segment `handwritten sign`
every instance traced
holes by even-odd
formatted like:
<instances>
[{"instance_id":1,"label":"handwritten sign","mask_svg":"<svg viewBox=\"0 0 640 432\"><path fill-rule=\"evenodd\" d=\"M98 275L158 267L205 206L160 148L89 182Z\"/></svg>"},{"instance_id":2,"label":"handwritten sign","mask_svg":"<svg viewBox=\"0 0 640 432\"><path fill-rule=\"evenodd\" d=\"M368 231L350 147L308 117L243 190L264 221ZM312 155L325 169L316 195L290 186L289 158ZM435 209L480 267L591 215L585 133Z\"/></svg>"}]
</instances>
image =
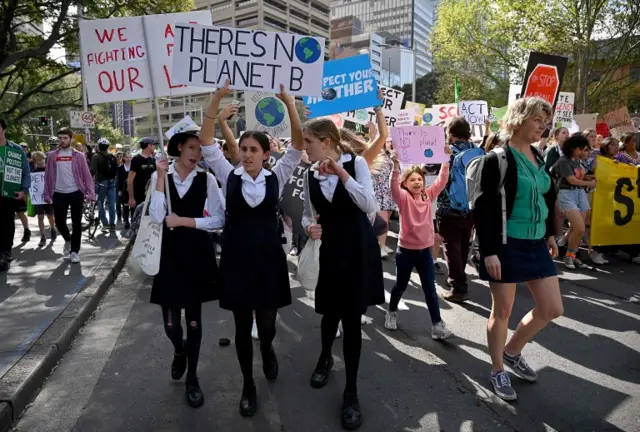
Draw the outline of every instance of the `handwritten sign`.
<instances>
[{"instance_id":1,"label":"handwritten sign","mask_svg":"<svg viewBox=\"0 0 640 432\"><path fill-rule=\"evenodd\" d=\"M47 203L44 200L44 182L45 172L38 172L36 173L31 173L31 184L29 192L30 198L33 205L43 205Z\"/></svg>"},{"instance_id":2,"label":"handwritten sign","mask_svg":"<svg viewBox=\"0 0 640 432\"><path fill-rule=\"evenodd\" d=\"M596 128L598 113L592 113L590 114L580 114L574 115L575 122L579 125L579 129L583 131L589 129L596 130Z\"/></svg>"},{"instance_id":3,"label":"handwritten sign","mask_svg":"<svg viewBox=\"0 0 640 432\"><path fill-rule=\"evenodd\" d=\"M186 128L190 126L196 126L196 123L192 120L190 116L186 116L164 133L168 140L169 139L176 134L182 132Z\"/></svg>"},{"instance_id":4,"label":"handwritten sign","mask_svg":"<svg viewBox=\"0 0 640 432\"><path fill-rule=\"evenodd\" d=\"M223 86L226 80L230 80L232 89L272 92L279 92L282 83L289 94L307 96L320 96L322 91L325 38L305 36L291 33L281 33L215 26L207 26L191 24L177 24L176 29L176 40L174 62L174 78L181 84L218 88Z\"/></svg>"},{"instance_id":5,"label":"handwritten sign","mask_svg":"<svg viewBox=\"0 0 640 432\"><path fill-rule=\"evenodd\" d=\"M247 130L253 130L265 132L274 137L287 137L291 136L291 128L290 121L287 109L283 102L276 98L274 93L262 92L244 92L245 102L246 126Z\"/></svg>"},{"instance_id":6,"label":"handwritten sign","mask_svg":"<svg viewBox=\"0 0 640 432\"><path fill-rule=\"evenodd\" d=\"M627 107L624 107L604 115L605 120L607 123L610 131L612 135L616 138L620 138L624 133L631 132L631 133L636 132L636 128L630 117Z\"/></svg>"},{"instance_id":7,"label":"handwritten sign","mask_svg":"<svg viewBox=\"0 0 640 432\"><path fill-rule=\"evenodd\" d=\"M450 158L444 153L445 143L445 137L443 128L436 126L410 126L412 127L391 128L391 134L393 145L397 152L399 162L413 164L433 164L446 162Z\"/></svg>"},{"instance_id":8,"label":"handwritten sign","mask_svg":"<svg viewBox=\"0 0 640 432\"><path fill-rule=\"evenodd\" d=\"M382 109L388 127L394 127L397 120L397 116L402 107L402 102L404 98L404 92L378 84L379 87L383 94L383 100ZM376 114L372 107L371 108L363 109L348 111L343 113L343 118L354 123L362 125L366 125L370 122L375 122L376 118Z\"/></svg>"},{"instance_id":9,"label":"handwritten sign","mask_svg":"<svg viewBox=\"0 0 640 432\"><path fill-rule=\"evenodd\" d=\"M211 24L211 15L207 10L161 15L154 15L98 20L80 20L80 36L83 46L83 52L81 60L83 75L86 79L89 103L92 104L153 97L151 82L152 71L157 96L176 96L205 92L209 89L187 87L176 83L172 75L172 60L174 45L174 23L179 22L195 22L205 24ZM146 24L148 45L145 44L144 30Z\"/></svg>"},{"instance_id":10,"label":"handwritten sign","mask_svg":"<svg viewBox=\"0 0 640 432\"><path fill-rule=\"evenodd\" d=\"M400 111L399 110L395 127L399 127L414 126L414 122L417 122L416 117L414 109L405 109Z\"/></svg>"},{"instance_id":11,"label":"handwritten sign","mask_svg":"<svg viewBox=\"0 0 640 432\"><path fill-rule=\"evenodd\" d=\"M488 105L486 101L460 101L458 109L460 116L464 117L470 125L484 125L486 116L490 115L489 114L488 109Z\"/></svg>"},{"instance_id":12,"label":"handwritten sign","mask_svg":"<svg viewBox=\"0 0 640 432\"><path fill-rule=\"evenodd\" d=\"M554 116L553 123L556 127L565 127L569 128L572 124L574 115L574 111L575 93L571 92L560 92L557 100L556 105Z\"/></svg>"},{"instance_id":13,"label":"handwritten sign","mask_svg":"<svg viewBox=\"0 0 640 432\"><path fill-rule=\"evenodd\" d=\"M432 109L434 117L431 124L437 125L441 123L446 123L450 120L458 115L458 105L454 103L453 104L433 105Z\"/></svg>"},{"instance_id":14,"label":"handwritten sign","mask_svg":"<svg viewBox=\"0 0 640 432\"><path fill-rule=\"evenodd\" d=\"M405 104L405 109L412 110L415 114L415 120L418 121L418 125L422 125L423 121L423 114L427 108L425 104L423 104L415 102L407 101Z\"/></svg>"},{"instance_id":15,"label":"handwritten sign","mask_svg":"<svg viewBox=\"0 0 640 432\"><path fill-rule=\"evenodd\" d=\"M0 196L5 197L15 197L16 193L20 191L22 183L23 158L26 157L22 150L12 148L5 145L6 146L0 146L0 180L1 184L0 191Z\"/></svg>"}]
</instances>

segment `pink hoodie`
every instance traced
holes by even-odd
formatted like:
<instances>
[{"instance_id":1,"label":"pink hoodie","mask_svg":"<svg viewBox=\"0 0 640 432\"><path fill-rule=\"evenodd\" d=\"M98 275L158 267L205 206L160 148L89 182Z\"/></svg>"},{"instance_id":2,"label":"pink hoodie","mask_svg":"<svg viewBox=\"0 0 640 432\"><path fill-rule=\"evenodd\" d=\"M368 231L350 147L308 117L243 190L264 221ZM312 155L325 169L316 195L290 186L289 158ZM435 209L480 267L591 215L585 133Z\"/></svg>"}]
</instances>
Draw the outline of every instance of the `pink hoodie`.
<instances>
[{"instance_id":1,"label":"pink hoodie","mask_svg":"<svg viewBox=\"0 0 640 432\"><path fill-rule=\"evenodd\" d=\"M400 218L399 246L407 249L416 250L421 250L430 247L434 244L434 231L432 209L432 203L438 196L446 186L449 175L449 163L441 164L439 176L433 184L425 188L424 198L415 196L400 186L400 172L394 169L390 181L391 192L394 200L398 206Z\"/></svg>"},{"instance_id":2,"label":"pink hoodie","mask_svg":"<svg viewBox=\"0 0 640 432\"><path fill-rule=\"evenodd\" d=\"M90 200L95 201L95 188L92 176L89 170L85 155L83 153L73 149L72 154L72 169L74 177L82 194ZM57 166L56 159L59 149L48 152L45 173L45 180L43 196L45 202L49 202L52 198L55 191L56 183Z\"/></svg>"}]
</instances>

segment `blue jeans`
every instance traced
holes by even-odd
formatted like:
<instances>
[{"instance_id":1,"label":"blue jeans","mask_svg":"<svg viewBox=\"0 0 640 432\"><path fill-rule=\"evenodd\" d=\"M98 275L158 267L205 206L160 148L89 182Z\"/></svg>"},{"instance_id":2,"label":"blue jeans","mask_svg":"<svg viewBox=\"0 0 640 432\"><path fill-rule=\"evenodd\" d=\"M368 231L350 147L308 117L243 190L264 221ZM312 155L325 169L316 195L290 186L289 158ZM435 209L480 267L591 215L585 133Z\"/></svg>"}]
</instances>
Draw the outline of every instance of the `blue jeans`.
<instances>
[{"instance_id":1,"label":"blue jeans","mask_svg":"<svg viewBox=\"0 0 640 432\"><path fill-rule=\"evenodd\" d=\"M397 311L398 304L402 296L408 285L413 268L415 267L419 275L423 291L424 291L426 304L431 317L432 324L437 324L442 320L441 318L438 297L436 292L434 264L431 254L430 248L419 250L412 250L398 247L396 254L396 282L392 289L389 305L389 310L393 312Z\"/></svg>"},{"instance_id":2,"label":"blue jeans","mask_svg":"<svg viewBox=\"0 0 640 432\"><path fill-rule=\"evenodd\" d=\"M116 205L116 179L111 180L107 180L97 183L99 208L99 216L103 225L107 225L107 220L104 207L105 197L108 201L109 213L109 225L115 225Z\"/></svg>"}]
</instances>

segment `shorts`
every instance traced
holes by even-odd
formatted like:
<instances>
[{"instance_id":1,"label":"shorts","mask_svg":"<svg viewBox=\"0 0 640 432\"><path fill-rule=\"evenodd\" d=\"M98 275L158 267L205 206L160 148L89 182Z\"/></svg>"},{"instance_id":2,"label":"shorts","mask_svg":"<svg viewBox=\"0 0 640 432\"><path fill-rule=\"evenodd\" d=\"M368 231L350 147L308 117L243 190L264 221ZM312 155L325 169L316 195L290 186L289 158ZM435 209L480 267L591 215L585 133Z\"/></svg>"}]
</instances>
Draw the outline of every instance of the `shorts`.
<instances>
[{"instance_id":1,"label":"shorts","mask_svg":"<svg viewBox=\"0 0 640 432\"><path fill-rule=\"evenodd\" d=\"M577 210L582 213L589 211L591 207L590 206L586 191L583 189L560 189L558 193L558 200L560 211L564 213L571 210Z\"/></svg>"},{"instance_id":2,"label":"shorts","mask_svg":"<svg viewBox=\"0 0 640 432\"><path fill-rule=\"evenodd\" d=\"M18 201L18 203L16 206L16 213L20 213L28 211L27 210L27 205L26 201L22 200L20 201Z\"/></svg>"},{"instance_id":3,"label":"shorts","mask_svg":"<svg viewBox=\"0 0 640 432\"><path fill-rule=\"evenodd\" d=\"M486 269L484 262L484 255L480 257L479 275L482 280L491 282L512 283L526 282L545 278L557 275L557 270L548 249L545 239L533 240L518 239L507 236L507 244L501 244L498 253L501 265L501 280L497 281L490 277Z\"/></svg>"},{"instance_id":4,"label":"shorts","mask_svg":"<svg viewBox=\"0 0 640 432\"><path fill-rule=\"evenodd\" d=\"M53 204L44 204L42 205L34 205L36 212L37 215L47 215L52 216L54 213L53 208Z\"/></svg>"}]
</instances>

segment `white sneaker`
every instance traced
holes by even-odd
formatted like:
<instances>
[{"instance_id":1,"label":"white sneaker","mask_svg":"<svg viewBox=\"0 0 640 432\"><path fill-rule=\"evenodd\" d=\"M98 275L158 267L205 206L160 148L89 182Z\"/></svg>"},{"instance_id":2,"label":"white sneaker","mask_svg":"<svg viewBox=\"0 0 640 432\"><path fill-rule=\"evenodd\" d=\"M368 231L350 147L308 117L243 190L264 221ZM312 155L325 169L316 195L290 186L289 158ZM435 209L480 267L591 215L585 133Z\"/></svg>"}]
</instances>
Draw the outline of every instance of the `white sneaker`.
<instances>
[{"instance_id":1,"label":"white sneaker","mask_svg":"<svg viewBox=\"0 0 640 432\"><path fill-rule=\"evenodd\" d=\"M448 338L452 336L453 334L445 325L444 321L441 321L436 324L432 326L431 335L434 340L440 340Z\"/></svg>"},{"instance_id":2,"label":"white sneaker","mask_svg":"<svg viewBox=\"0 0 640 432\"><path fill-rule=\"evenodd\" d=\"M105 224L104 224L101 229L101 232L104 233L109 233L109 225Z\"/></svg>"},{"instance_id":3,"label":"white sneaker","mask_svg":"<svg viewBox=\"0 0 640 432\"><path fill-rule=\"evenodd\" d=\"M215 248L215 253L217 254L221 254L221 248L220 244L216 243Z\"/></svg>"},{"instance_id":4,"label":"white sneaker","mask_svg":"<svg viewBox=\"0 0 640 432\"><path fill-rule=\"evenodd\" d=\"M389 255L388 252L387 252L383 249L381 249L381 257L382 259L386 259Z\"/></svg>"},{"instance_id":5,"label":"white sneaker","mask_svg":"<svg viewBox=\"0 0 640 432\"><path fill-rule=\"evenodd\" d=\"M253 339L258 340L259 340L259 338L257 326L255 319L253 322L251 335Z\"/></svg>"},{"instance_id":6,"label":"white sneaker","mask_svg":"<svg viewBox=\"0 0 640 432\"><path fill-rule=\"evenodd\" d=\"M595 251L593 251L590 258L593 263L599 265L609 264L609 260L605 259L602 253Z\"/></svg>"},{"instance_id":7,"label":"white sneaker","mask_svg":"<svg viewBox=\"0 0 640 432\"><path fill-rule=\"evenodd\" d=\"M73 263L80 263L80 259L78 253L73 252L71 253L70 254L70 262Z\"/></svg>"},{"instance_id":8,"label":"white sneaker","mask_svg":"<svg viewBox=\"0 0 640 432\"><path fill-rule=\"evenodd\" d=\"M71 242L69 241L70 242L65 242L63 250L63 255L68 255L70 254L71 246Z\"/></svg>"},{"instance_id":9,"label":"white sneaker","mask_svg":"<svg viewBox=\"0 0 640 432\"><path fill-rule=\"evenodd\" d=\"M387 254L391 254L395 251L389 247L385 245L383 248L383 249Z\"/></svg>"},{"instance_id":10,"label":"white sneaker","mask_svg":"<svg viewBox=\"0 0 640 432\"><path fill-rule=\"evenodd\" d=\"M298 251L296 247L292 247L289 253L290 256L296 256L298 255Z\"/></svg>"},{"instance_id":11,"label":"white sneaker","mask_svg":"<svg viewBox=\"0 0 640 432\"><path fill-rule=\"evenodd\" d=\"M387 311L385 318L385 323L384 325L386 329L394 331L397 330L397 318L398 312Z\"/></svg>"},{"instance_id":12,"label":"white sneaker","mask_svg":"<svg viewBox=\"0 0 640 432\"><path fill-rule=\"evenodd\" d=\"M336 338L340 338L341 336L341 322L339 322L338 329L337 328Z\"/></svg>"}]
</instances>

